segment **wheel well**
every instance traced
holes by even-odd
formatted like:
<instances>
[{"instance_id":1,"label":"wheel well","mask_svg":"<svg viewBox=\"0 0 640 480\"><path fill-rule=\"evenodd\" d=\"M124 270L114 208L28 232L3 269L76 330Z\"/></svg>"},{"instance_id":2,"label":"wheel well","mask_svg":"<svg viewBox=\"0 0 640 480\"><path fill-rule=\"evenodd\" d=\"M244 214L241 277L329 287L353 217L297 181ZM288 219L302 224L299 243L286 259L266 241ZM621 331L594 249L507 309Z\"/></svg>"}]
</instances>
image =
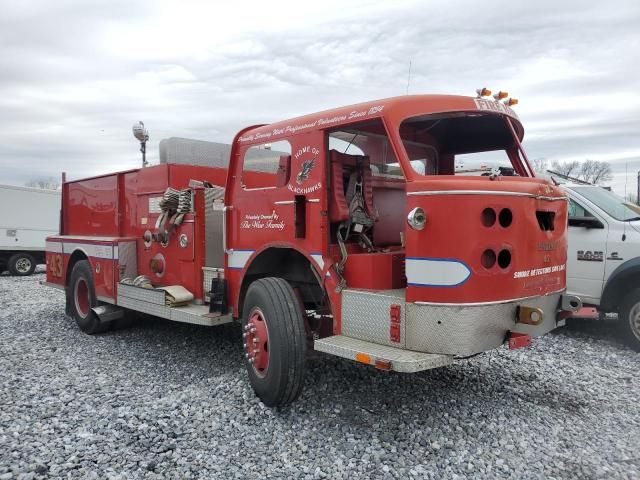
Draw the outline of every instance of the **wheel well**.
<instances>
[{"instance_id":1,"label":"wheel well","mask_svg":"<svg viewBox=\"0 0 640 480\"><path fill-rule=\"evenodd\" d=\"M89 258L80 250L75 250L72 254L69 260L65 274L65 285L68 286L71 277L71 273L75 264L81 260L86 260Z\"/></svg>"},{"instance_id":2,"label":"wheel well","mask_svg":"<svg viewBox=\"0 0 640 480\"><path fill-rule=\"evenodd\" d=\"M320 282L319 275L309 260L301 253L291 248L282 248L272 247L263 251L254 258L244 275L238 299L238 317L242 317L242 310L246 292L250 284L256 280L266 277L276 277L284 279L296 289L306 307L315 308L322 303L325 296L323 287Z\"/></svg>"},{"instance_id":3,"label":"wheel well","mask_svg":"<svg viewBox=\"0 0 640 480\"><path fill-rule=\"evenodd\" d=\"M627 293L633 290L633 286L640 286L640 265L634 260L627 262L613 272L606 284L601 299L600 306L603 311L618 311L619 307Z\"/></svg>"},{"instance_id":4,"label":"wheel well","mask_svg":"<svg viewBox=\"0 0 640 480\"><path fill-rule=\"evenodd\" d=\"M71 292L69 283L71 278L71 273L75 264L79 261L89 259L81 250L75 250L72 254L69 260L65 274L65 312L68 316L72 316L73 312L71 308Z\"/></svg>"}]
</instances>

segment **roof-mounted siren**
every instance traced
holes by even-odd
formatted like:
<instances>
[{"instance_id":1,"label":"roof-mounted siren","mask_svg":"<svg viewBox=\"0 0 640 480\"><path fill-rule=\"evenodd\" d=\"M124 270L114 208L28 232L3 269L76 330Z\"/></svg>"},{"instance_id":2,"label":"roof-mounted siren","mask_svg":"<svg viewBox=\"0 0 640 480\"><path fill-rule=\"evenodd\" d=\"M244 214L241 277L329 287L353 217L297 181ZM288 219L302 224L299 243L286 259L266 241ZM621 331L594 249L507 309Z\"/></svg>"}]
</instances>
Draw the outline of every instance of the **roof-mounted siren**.
<instances>
[{"instance_id":1,"label":"roof-mounted siren","mask_svg":"<svg viewBox=\"0 0 640 480\"><path fill-rule=\"evenodd\" d=\"M132 130L134 137L139 141L141 146L140 151L142 154L142 166L145 167L147 166L146 155L146 143L149 139L149 132L145 127L143 122L139 121L138 123L133 125Z\"/></svg>"},{"instance_id":2,"label":"roof-mounted siren","mask_svg":"<svg viewBox=\"0 0 640 480\"><path fill-rule=\"evenodd\" d=\"M485 87L481 88L476 90L477 96L477 98L480 98L489 96L492 94L491 90L490 90Z\"/></svg>"},{"instance_id":3,"label":"roof-mounted siren","mask_svg":"<svg viewBox=\"0 0 640 480\"><path fill-rule=\"evenodd\" d=\"M518 104L519 103L518 99L514 98L508 98L503 101L504 104L509 107L512 107Z\"/></svg>"}]
</instances>

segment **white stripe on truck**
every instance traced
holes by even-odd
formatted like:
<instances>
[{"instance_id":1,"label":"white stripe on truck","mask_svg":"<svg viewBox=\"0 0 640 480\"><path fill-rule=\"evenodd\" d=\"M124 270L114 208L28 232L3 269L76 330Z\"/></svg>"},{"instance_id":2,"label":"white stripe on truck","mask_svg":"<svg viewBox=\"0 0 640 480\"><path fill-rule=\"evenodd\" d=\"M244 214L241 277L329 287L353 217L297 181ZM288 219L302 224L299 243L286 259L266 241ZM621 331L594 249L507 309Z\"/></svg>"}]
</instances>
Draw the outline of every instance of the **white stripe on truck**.
<instances>
[{"instance_id":1,"label":"white stripe on truck","mask_svg":"<svg viewBox=\"0 0 640 480\"><path fill-rule=\"evenodd\" d=\"M89 257L99 258L111 260L118 260L118 247L113 245L105 245L90 243L59 241L46 241L46 251L52 253L72 254L74 251L79 250Z\"/></svg>"},{"instance_id":2,"label":"white stripe on truck","mask_svg":"<svg viewBox=\"0 0 640 480\"><path fill-rule=\"evenodd\" d=\"M471 276L471 270L461 261L454 259L426 258L409 258L406 258L406 275L408 284L416 286L443 287L454 287L462 284Z\"/></svg>"},{"instance_id":3,"label":"white stripe on truck","mask_svg":"<svg viewBox=\"0 0 640 480\"><path fill-rule=\"evenodd\" d=\"M46 241L45 248L46 252L57 253L63 253L63 249L62 242L52 241Z\"/></svg>"}]
</instances>

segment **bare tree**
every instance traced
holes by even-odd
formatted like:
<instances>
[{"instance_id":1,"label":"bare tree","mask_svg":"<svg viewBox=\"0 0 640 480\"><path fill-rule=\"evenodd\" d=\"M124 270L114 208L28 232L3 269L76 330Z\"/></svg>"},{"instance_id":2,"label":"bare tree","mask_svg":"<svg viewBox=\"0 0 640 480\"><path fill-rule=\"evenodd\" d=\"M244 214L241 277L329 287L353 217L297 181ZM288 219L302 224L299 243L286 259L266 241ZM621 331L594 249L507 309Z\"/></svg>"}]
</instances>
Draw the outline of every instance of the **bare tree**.
<instances>
[{"instance_id":1,"label":"bare tree","mask_svg":"<svg viewBox=\"0 0 640 480\"><path fill-rule=\"evenodd\" d=\"M25 183L25 186L35 188L45 189L52 190L59 190L61 186L59 181L58 181L52 177L43 177L39 178L33 179Z\"/></svg>"},{"instance_id":2,"label":"bare tree","mask_svg":"<svg viewBox=\"0 0 640 480\"><path fill-rule=\"evenodd\" d=\"M595 184L599 184L610 181L612 178L612 171L611 166L608 162L586 159L580 166L578 177L585 181Z\"/></svg>"},{"instance_id":3,"label":"bare tree","mask_svg":"<svg viewBox=\"0 0 640 480\"><path fill-rule=\"evenodd\" d=\"M570 161L566 162L552 161L552 170L564 175L569 176L577 176L580 166L580 161Z\"/></svg>"},{"instance_id":4,"label":"bare tree","mask_svg":"<svg viewBox=\"0 0 640 480\"><path fill-rule=\"evenodd\" d=\"M538 157L540 158L535 158L531 160L531 165L535 173L540 174L544 174L548 168L548 162L546 158L544 157Z\"/></svg>"}]
</instances>

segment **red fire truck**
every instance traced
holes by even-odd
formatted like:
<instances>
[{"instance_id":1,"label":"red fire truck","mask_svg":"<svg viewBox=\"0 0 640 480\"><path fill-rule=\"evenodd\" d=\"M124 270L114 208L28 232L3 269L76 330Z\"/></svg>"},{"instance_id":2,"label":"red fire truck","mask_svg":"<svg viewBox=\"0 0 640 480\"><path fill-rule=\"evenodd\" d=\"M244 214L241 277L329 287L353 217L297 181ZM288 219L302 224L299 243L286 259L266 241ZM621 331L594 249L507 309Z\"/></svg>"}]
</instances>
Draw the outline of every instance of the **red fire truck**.
<instances>
[{"instance_id":1,"label":"red fire truck","mask_svg":"<svg viewBox=\"0 0 640 480\"><path fill-rule=\"evenodd\" d=\"M252 387L267 406L283 405L296 399L303 385L306 351L313 349L368 364L379 369L412 372L439 367L507 343L514 349L557 327L556 311L577 309L577 299L564 296L565 282L567 203L561 190L534 175L521 144L524 129L507 100L489 98L484 90L476 97L433 95L405 96L334 109L277 123L247 127L236 135L227 155L197 163L187 147L173 159L155 166L63 183L61 233L47 239L47 284L66 291L66 311L84 332L94 334L111 328L133 311L181 322L210 326L241 321L246 365ZM488 153L509 165L484 176L456 176L455 161Z\"/></svg>"}]
</instances>

